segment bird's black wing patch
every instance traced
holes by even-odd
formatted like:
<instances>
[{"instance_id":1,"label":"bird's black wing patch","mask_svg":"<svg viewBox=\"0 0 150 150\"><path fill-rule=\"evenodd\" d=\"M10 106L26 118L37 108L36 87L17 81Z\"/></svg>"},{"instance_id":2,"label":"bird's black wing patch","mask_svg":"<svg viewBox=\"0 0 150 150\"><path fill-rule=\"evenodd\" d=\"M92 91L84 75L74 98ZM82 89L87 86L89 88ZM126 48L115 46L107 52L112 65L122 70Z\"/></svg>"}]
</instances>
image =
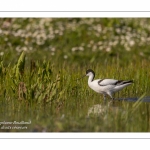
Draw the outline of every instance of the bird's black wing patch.
<instances>
[{"instance_id":1,"label":"bird's black wing patch","mask_svg":"<svg viewBox=\"0 0 150 150\"><path fill-rule=\"evenodd\" d=\"M120 84L123 80L118 81L117 79L116 82L113 83L101 84L102 81L106 79L102 79L98 81L98 84L101 86L114 85Z\"/></svg>"},{"instance_id":2,"label":"bird's black wing patch","mask_svg":"<svg viewBox=\"0 0 150 150\"><path fill-rule=\"evenodd\" d=\"M123 80L118 80L114 85L122 84L123 82Z\"/></svg>"},{"instance_id":3,"label":"bird's black wing patch","mask_svg":"<svg viewBox=\"0 0 150 150\"><path fill-rule=\"evenodd\" d=\"M133 80L126 81L122 80L115 80L117 81L113 80L115 81L110 81L109 83L105 83L103 82L102 84L102 80L103 81L106 79L101 79L98 81L98 85L102 86L113 85L117 85L115 86L120 85L121 85L129 83L133 83ZM108 80L109 80L109 79L108 78Z\"/></svg>"},{"instance_id":4,"label":"bird's black wing patch","mask_svg":"<svg viewBox=\"0 0 150 150\"><path fill-rule=\"evenodd\" d=\"M122 80L118 80L115 84L116 85L121 85L129 83L133 83L133 80L127 81Z\"/></svg>"},{"instance_id":5,"label":"bird's black wing patch","mask_svg":"<svg viewBox=\"0 0 150 150\"><path fill-rule=\"evenodd\" d=\"M98 85L103 86L105 86L100 84L104 79L101 79L98 81Z\"/></svg>"}]
</instances>

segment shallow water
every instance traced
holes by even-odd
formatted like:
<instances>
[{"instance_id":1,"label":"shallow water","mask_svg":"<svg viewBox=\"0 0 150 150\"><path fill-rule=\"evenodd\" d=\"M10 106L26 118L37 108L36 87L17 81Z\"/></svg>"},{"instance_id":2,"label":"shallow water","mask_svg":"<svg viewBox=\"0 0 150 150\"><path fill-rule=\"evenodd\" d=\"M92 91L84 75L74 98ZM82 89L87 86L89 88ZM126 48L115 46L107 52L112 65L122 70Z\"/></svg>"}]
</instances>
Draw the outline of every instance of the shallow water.
<instances>
[{"instance_id":1,"label":"shallow water","mask_svg":"<svg viewBox=\"0 0 150 150\"><path fill-rule=\"evenodd\" d=\"M119 98L114 100L119 100L132 101L130 102L136 101L140 98L136 97L130 97L132 98L128 97L130 98ZM141 101L146 102L150 102L150 96L146 96L148 97L144 97Z\"/></svg>"},{"instance_id":2,"label":"shallow water","mask_svg":"<svg viewBox=\"0 0 150 150\"><path fill-rule=\"evenodd\" d=\"M119 111L124 112L126 111L124 110L118 105L119 101L122 101L135 102L140 99L136 97L130 97L132 98L128 97L130 98L115 98L115 101L104 101L103 104L96 104L91 107L89 107L88 111L87 116L90 116L90 114L99 115L105 114L109 108L113 113L114 113ZM150 102L150 96L148 96L143 98L139 101L144 102ZM111 103L114 102L116 103Z\"/></svg>"}]
</instances>

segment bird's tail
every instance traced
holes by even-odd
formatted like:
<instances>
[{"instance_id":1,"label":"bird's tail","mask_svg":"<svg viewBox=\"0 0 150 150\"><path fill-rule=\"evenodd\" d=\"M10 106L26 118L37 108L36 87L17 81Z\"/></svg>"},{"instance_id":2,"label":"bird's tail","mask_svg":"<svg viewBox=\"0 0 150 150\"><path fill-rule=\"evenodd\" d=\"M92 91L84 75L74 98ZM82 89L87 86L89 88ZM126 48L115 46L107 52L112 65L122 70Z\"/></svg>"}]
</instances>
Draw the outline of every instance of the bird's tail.
<instances>
[{"instance_id":1,"label":"bird's tail","mask_svg":"<svg viewBox=\"0 0 150 150\"><path fill-rule=\"evenodd\" d=\"M132 80L128 80L130 81L124 81L121 83L125 84L130 83L134 83L134 81Z\"/></svg>"},{"instance_id":2,"label":"bird's tail","mask_svg":"<svg viewBox=\"0 0 150 150\"><path fill-rule=\"evenodd\" d=\"M120 80L115 84L118 85L131 84L135 82L132 80L126 81L122 80Z\"/></svg>"}]
</instances>

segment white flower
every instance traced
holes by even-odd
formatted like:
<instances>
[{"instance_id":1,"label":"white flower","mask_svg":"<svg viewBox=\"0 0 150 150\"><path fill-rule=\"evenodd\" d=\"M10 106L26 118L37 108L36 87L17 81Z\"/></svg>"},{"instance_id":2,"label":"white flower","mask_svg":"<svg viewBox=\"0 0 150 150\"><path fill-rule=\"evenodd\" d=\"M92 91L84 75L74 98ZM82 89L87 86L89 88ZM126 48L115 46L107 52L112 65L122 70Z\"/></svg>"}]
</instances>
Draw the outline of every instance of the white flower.
<instances>
[{"instance_id":1,"label":"white flower","mask_svg":"<svg viewBox=\"0 0 150 150\"><path fill-rule=\"evenodd\" d=\"M4 54L4 52L0 52L0 56L3 56Z\"/></svg>"},{"instance_id":2,"label":"white flower","mask_svg":"<svg viewBox=\"0 0 150 150\"><path fill-rule=\"evenodd\" d=\"M67 59L69 57L66 55L64 55L64 59Z\"/></svg>"}]
</instances>

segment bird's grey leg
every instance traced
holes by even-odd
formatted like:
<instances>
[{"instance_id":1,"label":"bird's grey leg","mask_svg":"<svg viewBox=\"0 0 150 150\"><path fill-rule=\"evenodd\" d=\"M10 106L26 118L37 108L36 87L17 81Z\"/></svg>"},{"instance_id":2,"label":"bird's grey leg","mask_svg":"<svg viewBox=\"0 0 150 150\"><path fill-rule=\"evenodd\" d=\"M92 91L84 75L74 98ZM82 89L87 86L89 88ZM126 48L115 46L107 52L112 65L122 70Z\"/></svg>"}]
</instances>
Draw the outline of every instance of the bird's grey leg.
<instances>
[{"instance_id":1,"label":"bird's grey leg","mask_svg":"<svg viewBox=\"0 0 150 150\"><path fill-rule=\"evenodd\" d=\"M103 94L104 100L105 102L106 100L106 94Z\"/></svg>"},{"instance_id":2,"label":"bird's grey leg","mask_svg":"<svg viewBox=\"0 0 150 150\"><path fill-rule=\"evenodd\" d=\"M115 100L113 96L112 99L113 102Z\"/></svg>"},{"instance_id":3,"label":"bird's grey leg","mask_svg":"<svg viewBox=\"0 0 150 150\"><path fill-rule=\"evenodd\" d=\"M112 102L116 101L115 100L114 97L111 96Z\"/></svg>"},{"instance_id":4,"label":"bird's grey leg","mask_svg":"<svg viewBox=\"0 0 150 150\"><path fill-rule=\"evenodd\" d=\"M106 94L103 94L104 100L103 102L105 106L106 104Z\"/></svg>"},{"instance_id":5,"label":"bird's grey leg","mask_svg":"<svg viewBox=\"0 0 150 150\"><path fill-rule=\"evenodd\" d=\"M108 94L111 98L113 102L114 100L114 96L113 98L112 93L108 93Z\"/></svg>"}]
</instances>

